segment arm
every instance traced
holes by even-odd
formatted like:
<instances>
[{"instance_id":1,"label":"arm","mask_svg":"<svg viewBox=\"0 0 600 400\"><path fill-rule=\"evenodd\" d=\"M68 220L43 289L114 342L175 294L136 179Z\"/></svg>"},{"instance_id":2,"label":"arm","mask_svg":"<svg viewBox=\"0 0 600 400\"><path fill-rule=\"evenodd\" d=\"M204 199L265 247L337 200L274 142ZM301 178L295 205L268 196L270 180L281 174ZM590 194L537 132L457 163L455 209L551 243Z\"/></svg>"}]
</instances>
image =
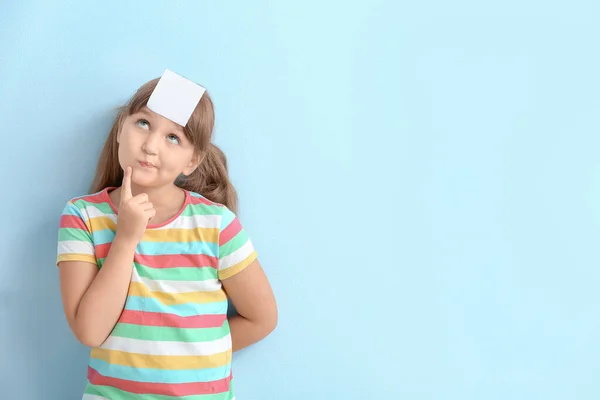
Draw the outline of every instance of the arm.
<instances>
[{"instance_id":1,"label":"arm","mask_svg":"<svg viewBox=\"0 0 600 400\"><path fill-rule=\"evenodd\" d=\"M59 263L61 291L64 311L70 327L79 341L83 344L90 347L98 347L105 341L114 327L123 309L126 299L131 276L135 246L121 239L117 235L111 246L102 268L98 271L97 265L88 262L78 261L64 261Z\"/></svg>"},{"instance_id":2,"label":"arm","mask_svg":"<svg viewBox=\"0 0 600 400\"><path fill-rule=\"evenodd\" d=\"M229 319L232 342L234 352L242 349L262 339L275 329L278 319L278 312L275 298L268 280L258 260L254 260L251 264L238 273L221 281L228 296L231 300L238 314Z\"/></svg>"},{"instance_id":3,"label":"arm","mask_svg":"<svg viewBox=\"0 0 600 400\"><path fill-rule=\"evenodd\" d=\"M125 303L131 278L135 250L144 233L148 222L156 214L153 205L148 200L147 194L143 193L132 197L131 188L132 167L126 168L121 189L118 219L116 233L102 267L99 272L95 260L93 239L79 209L70 202L64 211L59 232L59 263L61 289L64 311L68 322L76 337L84 344L91 347L98 347L107 339L122 313Z\"/></svg>"}]
</instances>

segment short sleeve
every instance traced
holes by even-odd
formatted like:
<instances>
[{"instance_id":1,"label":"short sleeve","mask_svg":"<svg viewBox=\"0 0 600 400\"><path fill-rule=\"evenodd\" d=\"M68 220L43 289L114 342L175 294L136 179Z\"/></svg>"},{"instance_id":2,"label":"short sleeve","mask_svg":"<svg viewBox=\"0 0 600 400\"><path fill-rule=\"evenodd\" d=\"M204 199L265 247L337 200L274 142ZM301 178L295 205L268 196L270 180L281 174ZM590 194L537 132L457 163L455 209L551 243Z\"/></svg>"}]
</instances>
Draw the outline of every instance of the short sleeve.
<instances>
[{"instance_id":1,"label":"short sleeve","mask_svg":"<svg viewBox=\"0 0 600 400\"><path fill-rule=\"evenodd\" d=\"M57 259L57 264L62 261L83 261L97 264L94 245L90 231L82 212L71 200L66 205L62 213L60 220L58 234Z\"/></svg>"},{"instance_id":2,"label":"short sleeve","mask_svg":"<svg viewBox=\"0 0 600 400\"><path fill-rule=\"evenodd\" d=\"M253 262L257 258L257 254L249 237L243 228L237 216L230 210L226 207L223 207L219 237L219 258L218 275L220 280L226 279L233 276L241 271Z\"/></svg>"}]
</instances>

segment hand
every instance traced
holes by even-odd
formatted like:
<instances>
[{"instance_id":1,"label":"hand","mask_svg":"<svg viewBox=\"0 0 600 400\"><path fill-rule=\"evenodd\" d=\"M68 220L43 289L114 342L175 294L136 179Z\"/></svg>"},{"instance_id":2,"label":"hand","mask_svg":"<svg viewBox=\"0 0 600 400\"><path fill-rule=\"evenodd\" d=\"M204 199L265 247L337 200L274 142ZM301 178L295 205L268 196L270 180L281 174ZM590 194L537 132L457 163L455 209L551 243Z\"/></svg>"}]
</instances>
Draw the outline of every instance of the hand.
<instances>
[{"instance_id":1,"label":"hand","mask_svg":"<svg viewBox=\"0 0 600 400\"><path fill-rule=\"evenodd\" d=\"M131 243L133 245L137 245L142 238L149 221L154 217L156 212L152 204L148 200L148 196L145 192L132 197L131 184L132 167L127 166L125 172L121 189L121 194L117 222L117 234L121 239Z\"/></svg>"}]
</instances>

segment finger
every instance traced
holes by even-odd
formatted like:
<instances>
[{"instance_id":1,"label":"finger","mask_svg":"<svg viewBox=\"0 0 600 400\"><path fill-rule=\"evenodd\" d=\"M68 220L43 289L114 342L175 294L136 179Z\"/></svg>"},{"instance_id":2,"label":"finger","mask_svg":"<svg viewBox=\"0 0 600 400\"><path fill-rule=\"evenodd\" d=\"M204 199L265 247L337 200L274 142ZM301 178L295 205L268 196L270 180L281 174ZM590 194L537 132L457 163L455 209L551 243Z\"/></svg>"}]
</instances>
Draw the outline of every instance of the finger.
<instances>
[{"instance_id":1,"label":"finger","mask_svg":"<svg viewBox=\"0 0 600 400\"><path fill-rule=\"evenodd\" d=\"M124 175L123 179L121 197L121 201L126 200L128 200L132 198L131 186L131 182L132 168L129 166L127 166Z\"/></svg>"},{"instance_id":2,"label":"finger","mask_svg":"<svg viewBox=\"0 0 600 400\"><path fill-rule=\"evenodd\" d=\"M141 206L143 211L148 211L153 209L153 204L149 202L145 202L147 203L142 203Z\"/></svg>"}]
</instances>

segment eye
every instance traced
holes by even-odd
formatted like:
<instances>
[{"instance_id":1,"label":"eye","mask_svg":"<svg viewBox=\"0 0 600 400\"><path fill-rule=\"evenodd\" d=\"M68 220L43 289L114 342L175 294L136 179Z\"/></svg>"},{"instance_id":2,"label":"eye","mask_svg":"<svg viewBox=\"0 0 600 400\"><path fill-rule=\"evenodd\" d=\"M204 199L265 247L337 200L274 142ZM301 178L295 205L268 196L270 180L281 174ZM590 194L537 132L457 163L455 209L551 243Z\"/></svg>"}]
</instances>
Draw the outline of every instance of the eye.
<instances>
[{"instance_id":1,"label":"eye","mask_svg":"<svg viewBox=\"0 0 600 400\"><path fill-rule=\"evenodd\" d=\"M168 140L175 144L179 144L180 142L180 140L178 136L174 134L169 134L167 137Z\"/></svg>"},{"instance_id":2,"label":"eye","mask_svg":"<svg viewBox=\"0 0 600 400\"><path fill-rule=\"evenodd\" d=\"M144 129L149 129L150 124L149 123L147 120L143 119L139 119L136 123L136 125Z\"/></svg>"}]
</instances>

